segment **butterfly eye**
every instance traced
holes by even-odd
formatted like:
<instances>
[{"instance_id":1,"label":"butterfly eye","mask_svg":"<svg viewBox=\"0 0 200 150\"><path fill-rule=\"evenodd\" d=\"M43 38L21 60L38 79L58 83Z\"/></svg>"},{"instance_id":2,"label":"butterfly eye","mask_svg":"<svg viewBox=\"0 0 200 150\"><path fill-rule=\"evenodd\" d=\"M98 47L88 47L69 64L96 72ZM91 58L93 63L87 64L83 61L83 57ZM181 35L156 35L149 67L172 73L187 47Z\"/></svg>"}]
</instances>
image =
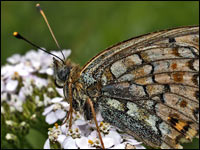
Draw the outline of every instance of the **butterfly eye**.
<instances>
[{"instance_id":1,"label":"butterfly eye","mask_svg":"<svg viewBox=\"0 0 200 150\"><path fill-rule=\"evenodd\" d=\"M58 76L59 80L63 81L64 83L67 78L69 74L69 69L68 68L64 68L60 70L58 74Z\"/></svg>"},{"instance_id":2,"label":"butterfly eye","mask_svg":"<svg viewBox=\"0 0 200 150\"><path fill-rule=\"evenodd\" d=\"M56 80L54 82L56 86L56 87L61 88L63 88L64 84L59 82Z\"/></svg>"}]
</instances>

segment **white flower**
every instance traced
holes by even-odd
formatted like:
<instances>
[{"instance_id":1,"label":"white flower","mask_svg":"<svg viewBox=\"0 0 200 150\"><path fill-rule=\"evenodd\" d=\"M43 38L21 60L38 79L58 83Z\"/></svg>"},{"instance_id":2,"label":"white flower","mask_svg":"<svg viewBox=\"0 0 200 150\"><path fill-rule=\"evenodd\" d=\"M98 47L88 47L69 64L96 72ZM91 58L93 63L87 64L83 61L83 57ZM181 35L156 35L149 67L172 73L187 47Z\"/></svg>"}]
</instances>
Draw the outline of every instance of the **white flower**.
<instances>
[{"instance_id":1,"label":"white flower","mask_svg":"<svg viewBox=\"0 0 200 150\"><path fill-rule=\"evenodd\" d=\"M52 56L40 50L36 51L32 50L28 52L27 52L25 56L26 60L30 61L32 68L40 73L44 74L53 75L52 60ZM64 54L65 58L66 58L71 54L71 50L64 50L66 49L62 50L62 51ZM62 60L61 53L60 51L52 51L49 53L52 53L61 58ZM43 49L45 49L44 47Z\"/></svg>"},{"instance_id":2,"label":"white flower","mask_svg":"<svg viewBox=\"0 0 200 150\"><path fill-rule=\"evenodd\" d=\"M40 50L36 51L32 50L30 51L28 51L25 56L26 60L28 60L30 63L32 67L35 71L40 71L40 69L46 68L51 65L52 61L51 57L48 57L50 56L46 53ZM45 49L44 47L43 49Z\"/></svg>"},{"instance_id":3,"label":"white flower","mask_svg":"<svg viewBox=\"0 0 200 150\"><path fill-rule=\"evenodd\" d=\"M98 148L102 146L101 145L100 141L98 137L98 134L96 130L92 131L88 137L88 142L90 146L90 147L94 147Z\"/></svg>"},{"instance_id":4,"label":"white flower","mask_svg":"<svg viewBox=\"0 0 200 150\"><path fill-rule=\"evenodd\" d=\"M34 81L34 85L35 84L37 88L41 89L42 87L46 87L48 83L46 79L43 79L35 76L33 77Z\"/></svg>"},{"instance_id":5,"label":"white flower","mask_svg":"<svg viewBox=\"0 0 200 150\"><path fill-rule=\"evenodd\" d=\"M32 50L28 51L25 56L22 56L18 54L16 54L8 58L7 61L11 63L1 67L1 92L10 93L14 94L19 95L19 98L14 98L20 100L19 104L16 105L21 105L21 101L24 101L28 95L32 95L33 89L33 83L37 88L41 89L42 87L46 87L48 83L47 79L44 79L36 76L35 72L44 73L48 75L53 75L53 70L52 66L53 62L52 60L52 56L40 50L36 51ZM11 111L15 111L16 109L21 111L23 109L19 108L16 108L16 106L13 102L13 100L12 100L8 103L11 104ZM71 51L72 50L63 50L63 52L66 58L70 55ZM19 85L19 79L22 79L23 83L23 86L19 88L19 93L16 93L17 89ZM61 55L60 51L52 51L52 54L53 53L59 57L61 57ZM47 106L50 102L46 99L45 95L44 105ZM42 105L41 103L37 105ZM62 115L60 116L63 116L63 112Z\"/></svg>"},{"instance_id":6,"label":"white flower","mask_svg":"<svg viewBox=\"0 0 200 150\"><path fill-rule=\"evenodd\" d=\"M57 140L61 145L67 137L65 137L67 136L62 134L58 136Z\"/></svg>"},{"instance_id":7,"label":"white flower","mask_svg":"<svg viewBox=\"0 0 200 150\"><path fill-rule=\"evenodd\" d=\"M99 126L99 130L105 134L108 134L110 129L110 124L108 123L100 122Z\"/></svg>"},{"instance_id":8,"label":"white flower","mask_svg":"<svg viewBox=\"0 0 200 150\"><path fill-rule=\"evenodd\" d=\"M11 120L7 120L5 121L6 125L11 126L12 126L16 123L15 122Z\"/></svg>"},{"instance_id":9,"label":"white flower","mask_svg":"<svg viewBox=\"0 0 200 150\"><path fill-rule=\"evenodd\" d=\"M110 149L125 149L125 144L123 143L121 144L115 145L115 146Z\"/></svg>"},{"instance_id":10,"label":"white flower","mask_svg":"<svg viewBox=\"0 0 200 150\"><path fill-rule=\"evenodd\" d=\"M64 140L63 144L62 144L64 149L77 149L78 148L76 144L75 139L73 139L73 138L69 136L70 137L68 137Z\"/></svg>"},{"instance_id":11,"label":"white flower","mask_svg":"<svg viewBox=\"0 0 200 150\"><path fill-rule=\"evenodd\" d=\"M122 138L118 132L115 131L117 130L112 130L114 131L110 131L109 134L106 135L106 137L110 137L110 138L114 139L114 145L117 145L121 143L122 142Z\"/></svg>"},{"instance_id":12,"label":"white flower","mask_svg":"<svg viewBox=\"0 0 200 150\"><path fill-rule=\"evenodd\" d=\"M57 141L60 143L62 148L69 149L86 149L101 148L101 144L95 124L91 124L91 121L86 121L83 116L78 113L73 113L72 123L72 127L70 130L68 125L69 121L69 120L64 124L60 126L60 128L62 132L60 135L58 135ZM142 142L138 142L132 138L128 138L131 136L122 136L125 134L119 134L115 127L114 127L107 123L102 122L98 122L101 133L102 139L104 143L105 148L116 149L114 148L119 148L124 149L128 143L129 144L132 145L137 148L145 148L139 144ZM102 120L101 114L97 113L98 119ZM92 130L90 129L93 128Z\"/></svg>"},{"instance_id":13,"label":"white flower","mask_svg":"<svg viewBox=\"0 0 200 150\"><path fill-rule=\"evenodd\" d=\"M39 107L40 107L44 105L42 101L41 102L39 96L36 96L35 98L35 102L38 108Z\"/></svg>"},{"instance_id":14,"label":"white flower","mask_svg":"<svg viewBox=\"0 0 200 150\"><path fill-rule=\"evenodd\" d=\"M30 118L31 120L35 120L37 115L35 114L33 114Z\"/></svg>"},{"instance_id":15,"label":"white flower","mask_svg":"<svg viewBox=\"0 0 200 150\"><path fill-rule=\"evenodd\" d=\"M117 144L119 144L120 142L117 141L115 142L115 137L113 135L117 135L117 133L114 133L114 131L112 132L109 135L103 135L103 134L101 134L102 135L102 138L105 148L110 148L115 145L115 143ZM88 136L89 141L88 141L91 147L92 146L92 147L97 147L98 148L98 147L101 147L100 139L99 139L97 131L95 130L91 132L91 134ZM117 140L121 141L121 137L120 136L119 137L116 137ZM117 139L117 138L120 138L120 139Z\"/></svg>"},{"instance_id":16,"label":"white flower","mask_svg":"<svg viewBox=\"0 0 200 150\"><path fill-rule=\"evenodd\" d=\"M47 92L54 92L54 89L51 87L50 86L47 90L49 91Z\"/></svg>"},{"instance_id":17,"label":"white flower","mask_svg":"<svg viewBox=\"0 0 200 150\"><path fill-rule=\"evenodd\" d=\"M11 112L15 111L18 110L16 111L22 112L23 108L22 106L23 102L18 95L12 94L11 95L11 99L6 102L10 105L10 108Z\"/></svg>"},{"instance_id":18,"label":"white flower","mask_svg":"<svg viewBox=\"0 0 200 150\"><path fill-rule=\"evenodd\" d=\"M33 71L34 72L33 68L31 68L31 66L29 62L20 62L20 63L14 66L13 74L16 73L18 73L20 77L21 75L22 77L30 75Z\"/></svg>"},{"instance_id":19,"label":"white flower","mask_svg":"<svg viewBox=\"0 0 200 150\"><path fill-rule=\"evenodd\" d=\"M43 95L43 100L44 98L43 103L44 101L44 106L46 106L50 104L51 104L51 98L49 98L46 94L45 92Z\"/></svg>"},{"instance_id":20,"label":"white flower","mask_svg":"<svg viewBox=\"0 0 200 150\"><path fill-rule=\"evenodd\" d=\"M63 96L64 98L63 88L57 88L56 86L56 90L62 98Z\"/></svg>"},{"instance_id":21,"label":"white flower","mask_svg":"<svg viewBox=\"0 0 200 150\"><path fill-rule=\"evenodd\" d=\"M12 64L16 64L20 62L22 58L20 54L15 54L10 57L6 59L8 60L7 61Z\"/></svg>"},{"instance_id":22,"label":"white flower","mask_svg":"<svg viewBox=\"0 0 200 150\"><path fill-rule=\"evenodd\" d=\"M20 124L20 126L24 127L28 124L24 121L22 121Z\"/></svg>"},{"instance_id":23,"label":"white flower","mask_svg":"<svg viewBox=\"0 0 200 150\"><path fill-rule=\"evenodd\" d=\"M43 113L44 117L45 115L46 117L45 119L48 124L52 124L56 122L57 120L61 120L62 119L66 116L67 112L69 109L69 105L68 103L63 101L63 98L57 97L53 99L52 98L51 103L53 103L53 104L46 108L45 109Z\"/></svg>"},{"instance_id":24,"label":"white flower","mask_svg":"<svg viewBox=\"0 0 200 150\"><path fill-rule=\"evenodd\" d=\"M67 113L61 110L56 110L58 111L48 113L48 114L45 119L45 121L49 124L53 124L54 123L59 119L61 119L65 117L66 114ZM62 116L62 118L60 117L58 116Z\"/></svg>"},{"instance_id":25,"label":"white flower","mask_svg":"<svg viewBox=\"0 0 200 150\"><path fill-rule=\"evenodd\" d=\"M13 71L14 67L10 65L7 64L7 65L1 67L1 80L4 79L5 79L13 75ZM4 82L5 82L5 81L4 80Z\"/></svg>"},{"instance_id":26,"label":"white flower","mask_svg":"<svg viewBox=\"0 0 200 150\"><path fill-rule=\"evenodd\" d=\"M63 48L62 52L64 55L66 60L67 56L68 58L71 53L71 50L69 48L68 50L64 49ZM63 57L60 51L52 51L50 52L57 56L61 58L62 60L63 58Z\"/></svg>"},{"instance_id":27,"label":"white flower","mask_svg":"<svg viewBox=\"0 0 200 150\"><path fill-rule=\"evenodd\" d=\"M28 78L24 80L23 83L23 85L25 86L21 87L20 92L23 92L21 93L19 94L21 95L22 93L22 96L25 96L32 95L33 89L32 84L31 86L31 81L34 81L30 78Z\"/></svg>"},{"instance_id":28,"label":"white flower","mask_svg":"<svg viewBox=\"0 0 200 150\"><path fill-rule=\"evenodd\" d=\"M79 126L73 125L72 126L70 130L68 126L67 128L65 125L65 128L63 124L61 127L62 135L59 135L58 139L57 140L61 145L63 148L68 149L76 149L78 148L76 143L77 141L81 136L81 132L79 128L77 127Z\"/></svg>"},{"instance_id":29,"label":"white flower","mask_svg":"<svg viewBox=\"0 0 200 150\"><path fill-rule=\"evenodd\" d=\"M8 140L16 140L17 138L14 134L10 133L7 133L5 137L7 141Z\"/></svg>"},{"instance_id":30,"label":"white flower","mask_svg":"<svg viewBox=\"0 0 200 150\"><path fill-rule=\"evenodd\" d=\"M22 77L30 75L31 71L32 73L33 71L28 65L21 62L21 63L14 65L16 66L6 65L1 68L1 75L3 79L9 79L15 77L17 75L22 76Z\"/></svg>"},{"instance_id":31,"label":"white flower","mask_svg":"<svg viewBox=\"0 0 200 150\"><path fill-rule=\"evenodd\" d=\"M42 148L46 149L50 149L50 142L48 138L45 142L44 147Z\"/></svg>"},{"instance_id":32,"label":"white flower","mask_svg":"<svg viewBox=\"0 0 200 150\"><path fill-rule=\"evenodd\" d=\"M58 136L61 135L62 131L61 132L60 125L59 127L56 123L55 126L53 128L49 128L48 134L49 136L49 140L54 142L57 141Z\"/></svg>"},{"instance_id":33,"label":"white flower","mask_svg":"<svg viewBox=\"0 0 200 150\"><path fill-rule=\"evenodd\" d=\"M6 87L6 91L9 92L14 92L16 89L18 85L18 81L17 80L13 80L11 79L7 81Z\"/></svg>"},{"instance_id":34,"label":"white flower","mask_svg":"<svg viewBox=\"0 0 200 150\"><path fill-rule=\"evenodd\" d=\"M77 147L78 148L79 147L80 148L81 146L82 149L86 149L90 148L88 141L88 138L83 136L82 137L75 140Z\"/></svg>"}]
</instances>

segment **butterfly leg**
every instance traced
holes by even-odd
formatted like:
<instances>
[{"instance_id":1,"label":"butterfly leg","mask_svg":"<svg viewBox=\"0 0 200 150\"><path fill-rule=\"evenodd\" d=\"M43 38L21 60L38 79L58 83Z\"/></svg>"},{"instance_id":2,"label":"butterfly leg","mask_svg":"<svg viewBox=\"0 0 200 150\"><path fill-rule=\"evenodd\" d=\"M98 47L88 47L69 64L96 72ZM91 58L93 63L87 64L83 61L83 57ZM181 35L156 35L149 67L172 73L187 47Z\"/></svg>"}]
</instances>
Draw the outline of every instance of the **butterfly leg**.
<instances>
[{"instance_id":1,"label":"butterfly leg","mask_svg":"<svg viewBox=\"0 0 200 150\"><path fill-rule=\"evenodd\" d=\"M105 149L104 145L100 132L96 118L96 116L93 104L91 100L90 99L89 97L87 100L88 105L89 104L90 105L93 117L97 128L97 130L101 144L103 149Z\"/></svg>"},{"instance_id":2,"label":"butterfly leg","mask_svg":"<svg viewBox=\"0 0 200 150\"><path fill-rule=\"evenodd\" d=\"M63 122L62 125L64 125L67 121L69 117L69 113L67 113L67 116Z\"/></svg>"},{"instance_id":3,"label":"butterfly leg","mask_svg":"<svg viewBox=\"0 0 200 150\"><path fill-rule=\"evenodd\" d=\"M71 128L72 124L72 115L73 111L72 104L72 82L69 81L69 88L68 86L69 90L69 101L70 105L69 114L69 130Z\"/></svg>"},{"instance_id":4,"label":"butterfly leg","mask_svg":"<svg viewBox=\"0 0 200 150\"><path fill-rule=\"evenodd\" d=\"M70 78L68 87L69 93L69 100L70 108L66 118L62 124L65 124L69 118L69 130L71 128L72 124L72 115L73 111L72 104L72 83Z\"/></svg>"}]
</instances>

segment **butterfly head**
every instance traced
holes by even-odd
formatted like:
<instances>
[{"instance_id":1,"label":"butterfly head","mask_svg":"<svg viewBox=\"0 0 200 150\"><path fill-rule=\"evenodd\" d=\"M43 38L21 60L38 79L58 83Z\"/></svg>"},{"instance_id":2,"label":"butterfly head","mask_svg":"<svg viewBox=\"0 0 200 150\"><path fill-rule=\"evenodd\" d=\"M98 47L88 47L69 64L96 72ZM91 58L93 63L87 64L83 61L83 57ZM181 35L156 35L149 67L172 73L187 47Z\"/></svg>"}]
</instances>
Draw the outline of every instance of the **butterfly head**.
<instances>
[{"instance_id":1,"label":"butterfly head","mask_svg":"<svg viewBox=\"0 0 200 150\"><path fill-rule=\"evenodd\" d=\"M63 88L64 84L66 81L67 80L68 80L70 73L70 71L72 67L69 63L64 64L62 61L60 61L53 57L53 67L54 73L55 83L57 87Z\"/></svg>"},{"instance_id":2,"label":"butterfly head","mask_svg":"<svg viewBox=\"0 0 200 150\"><path fill-rule=\"evenodd\" d=\"M63 91L65 99L69 102L69 82L73 82L72 81L75 77L76 79L78 78L77 75L79 74L80 70L80 69L79 65L76 65L70 62L72 61L68 60L64 64L63 61L60 61L53 57L53 67L54 71L55 85L59 88L63 88ZM72 103L73 107L75 110L79 111L83 104L79 100L73 99Z\"/></svg>"}]
</instances>

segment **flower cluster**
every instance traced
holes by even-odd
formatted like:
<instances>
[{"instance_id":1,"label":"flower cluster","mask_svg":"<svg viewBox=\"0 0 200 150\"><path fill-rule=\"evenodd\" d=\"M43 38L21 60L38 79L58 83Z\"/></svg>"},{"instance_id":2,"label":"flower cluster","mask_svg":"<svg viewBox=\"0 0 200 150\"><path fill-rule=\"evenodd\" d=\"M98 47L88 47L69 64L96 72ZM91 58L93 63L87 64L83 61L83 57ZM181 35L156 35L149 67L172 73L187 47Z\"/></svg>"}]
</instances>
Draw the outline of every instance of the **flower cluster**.
<instances>
[{"instance_id":1,"label":"flower cluster","mask_svg":"<svg viewBox=\"0 0 200 150\"><path fill-rule=\"evenodd\" d=\"M69 129L68 122L61 124L62 125L55 124L54 127L49 129L49 137L46 141L44 147L44 149L49 149L53 147L54 145L59 143L59 148L70 149L86 149L101 148L101 144L96 129L94 122L90 121L86 121L82 115L77 112L75 112L74 114L73 112L73 116L72 123L73 121L72 127L73 128ZM141 142L138 142L128 135L124 133L119 133L118 129L112 126L108 123L103 122L103 118L102 118L100 113L98 113L97 116L98 123L105 148L118 149L132 148L139 149L145 149L141 144Z\"/></svg>"},{"instance_id":2,"label":"flower cluster","mask_svg":"<svg viewBox=\"0 0 200 150\"><path fill-rule=\"evenodd\" d=\"M3 137L2 144L2 148L22 148L23 144L22 143L24 140L21 139L22 135L26 135L32 126L37 126L38 120L42 120L42 113L47 114L46 119L47 121L49 117L49 113L45 110L44 112L44 108L49 106L55 104L53 110L56 114L60 114L58 118L59 120L65 116L66 112L61 112L62 108L58 106L57 101L63 97L53 83L54 82L53 78L52 57L43 52L39 50L37 51L31 50L23 56L16 54L7 59L7 64L1 67L1 124L2 132L1 136ZM70 56L71 51L69 50L62 50L66 57ZM51 53L61 57L60 52L52 51ZM68 104L64 103L61 103L66 110ZM40 126L47 124L39 122Z\"/></svg>"}]
</instances>

